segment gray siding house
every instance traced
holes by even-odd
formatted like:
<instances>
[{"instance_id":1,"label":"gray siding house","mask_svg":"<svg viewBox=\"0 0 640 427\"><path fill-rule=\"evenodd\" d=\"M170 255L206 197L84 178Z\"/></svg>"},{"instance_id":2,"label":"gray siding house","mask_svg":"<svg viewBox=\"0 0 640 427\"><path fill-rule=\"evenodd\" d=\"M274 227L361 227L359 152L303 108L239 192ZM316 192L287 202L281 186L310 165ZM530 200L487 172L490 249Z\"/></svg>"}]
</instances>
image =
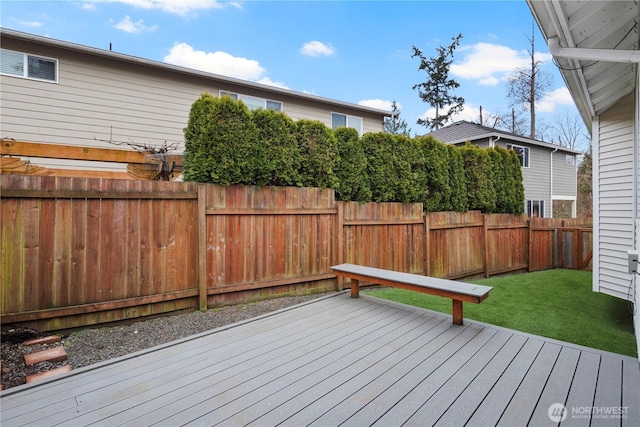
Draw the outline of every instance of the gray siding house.
<instances>
[{"instance_id":1,"label":"gray siding house","mask_svg":"<svg viewBox=\"0 0 640 427\"><path fill-rule=\"evenodd\" d=\"M330 127L345 126L355 127L361 133L382 131L384 119L390 116L389 112L276 87L255 83L122 54L7 29L0 27L0 137L26 141L111 148L118 148L103 141L130 141L142 144L155 145L176 143L183 149L183 132L192 103L205 91L217 96L225 94L241 99L251 108L269 108L283 111L294 120L305 119L317 120ZM104 169L112 169L113 165L103 164ZM82 167L96 166L88 163Z\"/></svg>"},{"instance_id":2,"label":"gray siding house","mask_svg":"<svg viewBox=\"0 0 640 427\"><path fill-rule=\"evenodd\" d=\"M640 230L640 99L638 88L638 64L640 60L638 29L640 9L636 1L561 2L528 0L529 6L536 20L584 121L592 131L593 169L594 236L593 267L593 290L614 296L633 302L635 332L640 354L640 293L638 289L638 275L632 271L639 267L631 258L640 251L639 235Z\"/></svg>"},{"instance_id":3,"label":"gray siding house","mask_svg":"<svg viewBox=\"0 0 640 427\"><path fill-rule=\"evenodd\" d=\"M581 152L571 149L520 136L496 129L465 121L459 121L432 132L428 134L447 144L463 145L469 142L482 148L498 146L502 148L514 150L519 156L522 167L523 182L525 193L525 211L528 216L545 217L554 217L553 208L555 200L570 205L570 212L572 217L576 217L577 176L576 157Z\"/></svg>"}]
</instances>

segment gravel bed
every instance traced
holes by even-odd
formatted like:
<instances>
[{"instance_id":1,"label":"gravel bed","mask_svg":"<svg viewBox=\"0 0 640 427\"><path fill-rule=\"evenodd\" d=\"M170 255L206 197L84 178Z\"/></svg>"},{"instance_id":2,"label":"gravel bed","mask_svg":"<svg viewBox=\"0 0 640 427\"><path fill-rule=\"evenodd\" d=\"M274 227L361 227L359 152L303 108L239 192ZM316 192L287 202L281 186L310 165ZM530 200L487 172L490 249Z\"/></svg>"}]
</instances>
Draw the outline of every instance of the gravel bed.
<instances>
[{"instance_id":1,"label":"gravel bed","mask_svg":"<svg viewBox=\"0 0 640 427\"><path fill-rule=\"evenodd\" d=\"M54 363L44 362L34 367L25 367L23 355L29 353L42 350L59 344L42 345L27 347L22 344L25 340L46 335L36 331L23 328L2 328L1 345L2 386L5 390L25 383L26 376L41 371L49 370L67 364L75 368L79 368L135 352L264 314L324 296L330 293L321 293L311 295L284 297L237 305L210 309L205 312L196 312L155 318L126 325L82 329L63 338L62 342L68 355L67 361Z\"/></svg>"}]
</instances>

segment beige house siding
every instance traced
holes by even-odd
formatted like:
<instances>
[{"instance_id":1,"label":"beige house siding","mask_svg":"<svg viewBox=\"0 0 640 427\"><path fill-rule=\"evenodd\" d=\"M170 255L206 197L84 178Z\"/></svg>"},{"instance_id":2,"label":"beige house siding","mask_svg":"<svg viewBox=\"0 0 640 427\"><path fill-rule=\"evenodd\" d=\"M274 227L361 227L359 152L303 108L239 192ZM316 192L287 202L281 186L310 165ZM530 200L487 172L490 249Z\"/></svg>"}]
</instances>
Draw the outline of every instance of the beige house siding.
<instances>
[{"instance_id":1,"label":"beige house siding","mask_svg":"<svg viewBox=\"0 0 640 427\"><path fill-rule=\"evenodd\" d=\"M628 96L614 107L601 115L594 123L594 195L595 229L594 275L593 279L594 290L628 300L631 299L630 284L632 277L628 272L627 250L634 248L634 219L636 215L634 188L634 161L636 139L634 135L634 96Z\"/></svg>"},{"instance_id":2,"label":"beige house siding","mask_svg":"<svg viewBox=\"0 0 640 427\"><path fill-rule=\"evenodd\" d=\"M39 142L84 146L114 147L99 140L130 141L141 144L177 143L181 152L184 148L183 129L187 124L190 106L205 91L217 96L221 90L283 102L283 112L295 120L304 119L318 120L331 127L331 112L363 117L363 132L378 132L383 130L384 114L359 109L342 103L300 97L291 91L271 91L254 84L247 85L174 70L110 57L108 52L100 55L3 36L1 48L57 59L59 64L58 84L4 75L0 76L0 137ZM56 166L56 161L36 162L45 166ZM101 165L110 169L110 165Z\"/></svg>"}]
</instances>

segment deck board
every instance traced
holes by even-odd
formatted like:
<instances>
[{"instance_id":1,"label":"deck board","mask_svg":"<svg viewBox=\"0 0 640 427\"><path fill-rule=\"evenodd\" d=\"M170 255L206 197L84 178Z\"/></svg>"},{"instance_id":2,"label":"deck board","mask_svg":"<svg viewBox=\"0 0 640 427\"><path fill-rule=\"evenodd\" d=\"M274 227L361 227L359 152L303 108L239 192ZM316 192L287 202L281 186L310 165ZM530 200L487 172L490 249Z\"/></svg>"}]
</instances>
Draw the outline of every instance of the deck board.
<instances>
[{"instance_id":1,"label":"deck board","mask_svg":"<svg viewBox=\"0 0 640 427\"><path fill-rule=\"evenodd\" d=\"M623 381L622 390L623 394L622 405L626 413L626 417L622 419L622 427L630 427L639 424L640 416L640 393L640 371L639 366L636 360L623 360Z\"/></svg>"},{"instance_id":2,"label":"deck board","mask_svg":"<svg viewBox=\"0 0 640 427\"><path fill-rule=\"evenodd\" d=\"M601 358L600 368L598 374L597 386L593 406L595 408L611 408L619 408L622 403L622 361L609 358ZM600 412L596 414L592 414L591 426L597 427L602 426L619 426L621 422L617 419L609 419L607 414Z\"/></svg>"},{"instance_id":3,"label":"deck board","mask_svg":"<svg viewBox=\"0 0 640 427\"><path fill-rule=\"evenodd\" d=\"M502 426L527 425L531 418L537 399L541 394L558 357L562 348L559 344L544 343L543 347L523 379L522 383L517 388L497 425ZM530 401L531 396L536 396L535 402Z\"/></svg>"},{"instance_id":4,"label":"deck board","mask_svg":"<svg viewBox=\"0 0 640 427\"><path fill-rule=\"evenodd\" d=\"M456 396L442 416L435 424L441 426L460 426L466 424L492 388L500 381L511 362L521 350L527 341L525 337L511 335L508 341L490 362L486 364L479 374L472 380L460 395Z\"/></svg>"},{"instance_id":5,"label":"deck board","mask_svg":"<svg viewBox=\"0 0 640 427\"><path fill-rule=\"evenodd\" d=\"M380 300L369 296L353 299L344 292L274 313L89 367L78 369L60 377L3 391L0 395L0 421L3 426L36 425L225 425L316 425L321 426L408 425L474 426L479 425L552 425L546 411L551 403L563 403L569 408L590 406L625 408L627 419L569 417L560 425L640 425L640 368L636 359L525 334L468 320L461 326L451 324L448 315Z\"/></svg>"},{"instance_id":6,"label":"deck board","mask_svg":"<svg viewBox=\"0 0 640 427\"><path fill-rule=\"evenodd\" d=\"M548 416L547 411L550 406L558 402L566 402L570 387L578 362L580 351L569 348L563 346L545 386L530 420L530 424L537 426L552 425L556 425L556 423L552 423Z\"/></svg>"}]
</instances>

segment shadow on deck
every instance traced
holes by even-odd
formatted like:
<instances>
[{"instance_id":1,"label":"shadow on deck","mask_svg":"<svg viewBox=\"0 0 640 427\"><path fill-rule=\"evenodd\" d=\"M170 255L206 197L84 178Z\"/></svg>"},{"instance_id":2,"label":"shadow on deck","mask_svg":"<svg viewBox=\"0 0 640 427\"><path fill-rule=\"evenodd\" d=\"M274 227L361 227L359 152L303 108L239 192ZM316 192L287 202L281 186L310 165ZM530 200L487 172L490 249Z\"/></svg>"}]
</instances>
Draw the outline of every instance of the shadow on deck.
<instances>
[{"instance_id":1,"label":"shadow on deck","mask_svg":"<svg viewBox=\"0 0 640 427\"><path fill-rule=\"evenodd\" d=\"M468 320L461 326L452 325L450 316L365 296L354 300L344 293L337 294L264 316L78 370L44 382L9 389L0 394L0 421L3 426L36 425L192 425L348 425L359 426L372 425L533 426L556 425L565 408L563 425L640 425L640 371L637 359L537 337Z\"/></svg>"}]
</instances>

